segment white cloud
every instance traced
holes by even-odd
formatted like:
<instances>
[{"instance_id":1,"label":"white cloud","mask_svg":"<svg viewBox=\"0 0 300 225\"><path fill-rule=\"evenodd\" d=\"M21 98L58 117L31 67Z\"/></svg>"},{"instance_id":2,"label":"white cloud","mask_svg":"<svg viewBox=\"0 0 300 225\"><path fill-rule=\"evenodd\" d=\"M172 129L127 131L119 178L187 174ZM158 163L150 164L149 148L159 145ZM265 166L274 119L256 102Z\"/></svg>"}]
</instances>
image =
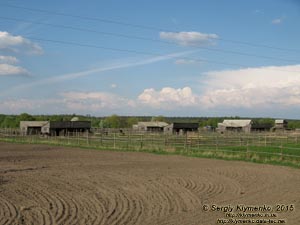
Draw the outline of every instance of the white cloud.
<instances>
[{"instance_id":1,"label":"white cloud","mask_svg":"<svg viewBox=\"0 0 300 225\"><path fill-rule=\"evenodd\" d=\"M31 99L25 98L0 100L0 112L9 114L14 113L19 113L26 112L35 114L40 113L78 113L87 114L91 113L96 114L109 114L113 112L123 112L136 106L134 101L111 93L97 92L65 92L54 98L46 99L41 98L37 99Z\"/></svg>"},{"instance_id":2,"label":"white cloud","mask_svg":"<svg viewBox=\"0 0 300 225\"><path fill-rule=\"evenodd\" d=\"M18 59L16 57L10 56L6 56L0 55L0 63L3 63L14 64L18 63Z\"/></svg>"},{"instance_id":3,"label":"white cloud","mask_svg":"<svg viewBox=\"0 0 300 225\"><path fill-rule=\"evenodd\" d=\"M196 52L198 52L194 50L189 50L191 51L186 51L157 56L143 60L131 62L120 63L101 67L93 69L83 71L79 72L71 73L55 76L49 78L38 80L37 81L26 84L22 84L9 89L9 90L4 91L0 92L0 96L7 95L7 94L12 92L30 88L43 85L47 85L55 83L63 82L63 81L76 79L76 78L88 76L92 74L98 73L115 70L125 68L129 68L139 66L146 65L171 59L179 57Z\"/></svg>"},{"instance_id":4,"label":"white cloud","mask_svg":"<svg viewBox=\"0 0 300 225\"><path fill-rule=\"evenodd\" d=\"M201 84L198 89L187 87L180 88L164 87L160 89L148 88L143 90L141 94L134 98L129 98L111 93L98 91L94 92L87 92L75 91L62 93L55 99L35 100L25 99L0 101L0 111L4 113L36 112L47 113L91 113L96 115L118 113L118 114L154 113L158 114L165 113L178 113L182 114L208 113L205 115L239 115L242 113L247 116L251 115L268 116L283 116L284 112L294 117L300 108L300 63L299 65L283 66L276 66L219 71L212 71L207 73L202 77Z\"/></svg>"},{"instance_id":5,"label":"white cloud","mask_svg":"<svg viewBox=\"0 0 300 225\"><path fill-rule=\"evenodd\" d=\"M0 49L8 50L19 53L20 52L32 54L42 54L43 52L43 50L38 44L31 41L21 36L15 36L9 33L4 31L0 31Z\"/></svg>"},{"instance_id":6,"label":"white cloud","mask_svg":"<svg viewBox=\"0 0 300 225\"><path fill-rule=\"evenodd\" d=\"M18 98L0 99L0 112L6 114L17 114L25 112L33 114L58 114L67 114L72 113L83 114L104 115L108 115L116 113L122 115L129 114L133 114L141 109L137 108L137 104L135 100L129 99L112 93L98 92L64 92L52 98L40 98L36 99L30 98Z\"/></svg>"},{"instance_id":7,"label":"white cloud","mask_svg":"<svg viewBox=\"0 0 300 225\"><path fill-rule=\"evenodd\" d=\"M19 62L17 58L12 56L8 56L0 55L0 76L4 76L21 75L29 75L29 72L25 69L19 66L13 65Z\"/></svg>"},{"instance_id":8,"label":"white cloud","mask_svg":"<svg viewBox=\"0 0 300 225\"><path fill-rule=\"evenodd\" d=\"M59 99L31 99L21 98L19 99L12 99L0 100L0 111L3 113L9 114L14 113L19 113L26 112L35 114L38 113L60 112L58 110L62 109L63 103L63 101Z\"/></svg>"},{"instance_id":9,"label":"white cloud","mask_svg":"<svg viewBox=\"0 0 300 225\"><path fill-rule=\"evenodd\" d=\"M282 24L284 19L284 17L279 17L281 18L276 18L271 21L272 24L277 25Z\"/></svg>"},{"instance_id":10,"label":"white cloud","mask_svg":"<svg viewBox=\"0 0 300 225\"><path fill-rule=\"evenodd\" d=\"M14 54L18 53L18 54L22 53L31 54L42 54L43 52L42 48L37 44L21 36L15 36L9 33L4 31L0 31L0 50L2 50L8 52L13 52ZM13 65L18 63L19 62L17 58L13 56L0 55L0 76L23 75L29 75L29 72L25 69L20 66Z\"/></svg>"},{"instance_id":11,"label":"white cloud","mask_svg":"<svg viewBox=\"0 0 300 225\"><path fill-rule=\"evenodd\" d=\"M234 109L237 113L241 110L250 110L254 111L267 110L272 111L288 110L294 108L300 108L300 65L294 65L290 66L276 66L220 71L207 72L201 81L201 88L197 89L196 94L189 86L178 90L171 87L165 87L160 90L156 90L152 88L146 89L138 96L138 101L150 108L173 110L179 107L198 109L202 111L206 111L212 109L223 109L221 111L226 115L228 109Z\"/></svg>"},{"instance_id":12,"label":"white cloud","mask_svg":"<svg viewBox=\"0 0 300 225\"><path fill-rule=\"evenodd\" d=\"M183 65L194 64L200 63L200 62L195 60L189 59L177 59L176 61L175 59L175 64L179 65Z\"/></svg>"},{"instance_id":13,"label":"white cloud","mask_svg":"<svg viewBox=\"0 0 300 225\"><path fill-rule=\"evenodd\" d=\"M11 112L18 113L23 110L27 110L32 108L34 107L34 103L32 101L25 99L20 99L18 100L9 100L1 101L0 108L2 112L6 112L13 113Z\"/></svg>"},{"instance_id":14,"label":"white cloud","mask_svg":"<svg viewBox=\"0 0 300 225\"><path fill-rule=\"evenodd\" d=\"M278 107L286 107L295 106L300 103L300 65L294 65L292 66L280 66L266 67L221 71L210 72L206 74L205 89L204 93L201 96L202 105L210 108L217 107L228 106L234 108L252 108L258 107L274 109L278 109Z\"/></svg>"},{"instance_id":15,"label":"white cloud","mask_svg":"<svg viewBox=\"0 0 300 225\"><path fill-rule=\"evenodd\" d=\"M61 94L64 98L64 102L65 102L67 108L69 109L81 111L85 111L89 110L93 112L96 112L100 110L108 110L119 109L130 106L130 107L134 107L135 105L134 101L111 93L101 92L65 92Z\"/></svg>"},{"instance_id":16,"label":"white cloud","mask_svg":"<svg viewBox=\"0 0 300 225\"><path fill-rule=\"evenodd\" d=\"M282 19L278 18L277 19L273 19L272 22L272 24L280 24L282 21Z\"/></svg>"},{"instance_id":17,"label":"white cloud","mask_svg":"<svg viewBox=\"0 0 300 225\"><path fill-rule=\"evenodd\" d=\"M25 69L21 67L8 64L0 64L0 76L4 76L19 75L29 75L29 72Z\"/></svg>"},{"instance_id":18,"label":"white cloud","mask_svg":"<svg viewBox=\"0 0 300 225\"><path fill-rule=\"evenodd\" d=\"M115 84L111 84L111 88L116 88L118 86Z\"/></svg>"},{"instance_id":19,"label":"white cloud","mask_svg":"<svg viewBox=\"0 0 300 225\"><path fill-rule=\"evenodd\" d=\"M156 91L156 90L152 88L144 90L143 93L138 96L138 99L141 103L146 105L150 107L166 109L171 109L179 107L193 106L197 106L199 102L199 100L198 96L194 95L190 87L185 87L181 89L176 89L169 87L165 87L160 90L161 91Z\"/></svg>"},{"instance_id":20,"label":"white cloud","mask_svg":"<svg viewBox=\"0 0 300 225\"><path fill-rule=\"evenodd\" d=\"M171 41L183 46L194 46L209 45L214 44L217 39L218 39L218 35L214 34L208 34L197 32L192 32L160 32L160 38L166 40Z\"/></svg>"},{"instance_id":21,"label":"white cloud","mask_svg":"<svg viewBox=\"0 0 300 225\"><path fill-rule=\"evenodd\" d=\"M259 9L257 9L253 11L255 14L263 14L264 13L263 10Z\"/></svg>"}]
</instances>

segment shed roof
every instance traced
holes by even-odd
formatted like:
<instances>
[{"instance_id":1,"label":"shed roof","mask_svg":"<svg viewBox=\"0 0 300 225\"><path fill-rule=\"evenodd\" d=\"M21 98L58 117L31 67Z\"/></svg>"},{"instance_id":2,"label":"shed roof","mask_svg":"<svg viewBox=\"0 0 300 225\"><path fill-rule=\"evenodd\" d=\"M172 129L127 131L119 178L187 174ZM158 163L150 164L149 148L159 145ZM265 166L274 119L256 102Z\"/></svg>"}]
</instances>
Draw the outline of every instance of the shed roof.
<instances>
[{"instance_id":1,"label":"shed roof","mask_svg":"<svg viewBox=\"0 0 300 225\"><path fill-rule=\"evenodd\" d=\"M141 127L141 126L148 127L160 127L162 128L168 125L168 123L164 122L154 121L150 121L152 122L138 122L138 126Z\"/></svg>"},{"instance_id":2,"label":"shed roof","mask_svg":"<svg viewBox=\"0 0 300 225\"><path fill-rule=\"evenodd\" d=\"M228 127L244 127L249 125L253 122L250 120L224 120L222 124L221 122L220 125Z\"/></svg>"},{"instance_id":3,"label":"shed roof","mask_svg":"<svg viewBox=\"0 0 300 225\"><path fill-rule=\"evenodd\" d=\"M275 124L282 124L287 122L288 121L281 119L277 119L279 120L275 120Z\"/></svg>"},{"instance_id":4,"label":"shed roof","mask_svg":"<svg viewBox=\"0 0 300 225\"><path fill-rule=\"evenodd\" d=\"M262 124L254 124L250 127L253 129L270 129L274 126L272 124L264 123Z\"/></svg>"},{"instance_id":5,"label":"shed roof","mask_svg":"<svg viewBox=\"0 0 300 225\"><path fill-rule=\"evenodd\" d=\"M49 121L20 121L20 126L23 127L42 127L49 124Z\"/></svg>"},{"instance_id":6,"label":"shed roof","mask_svg":"<svg viewBox=\"0 0 300 225\"><path fill-rule=\"evenodd\" d=\"M193 123L175 122L177 123L173 123L169 126L171 126L175 129L197 129L199 128L199 124L197 123Z\"/></svg>"},{"instance_id":7,"label":"shed roof","mask_svg":"<svg viewBox=\"0 0 300 225\"><path fill-rule=\"evenodd\" d=\"M91 128L91 122L89 121L51 121L50 124L50 128L53 129L63 129L72 128L83 129L87 129Z\"/></svg>"}]
</instances>

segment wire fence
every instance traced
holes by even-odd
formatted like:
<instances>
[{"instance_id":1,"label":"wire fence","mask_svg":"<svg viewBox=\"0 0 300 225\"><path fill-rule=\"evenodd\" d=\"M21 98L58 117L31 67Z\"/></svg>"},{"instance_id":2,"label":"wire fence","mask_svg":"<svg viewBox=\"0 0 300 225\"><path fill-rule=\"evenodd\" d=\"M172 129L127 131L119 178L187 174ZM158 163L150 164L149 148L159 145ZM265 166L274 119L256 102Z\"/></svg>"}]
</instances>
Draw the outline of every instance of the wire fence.
<instances>
[{"instance_id":1,"label":"wire fence","mask_svg":"<svg viewBox=\"0 0 300 225\"><path fill-rule=\"evenodd\" d=\"M233 158L263 161L287 161L300 166L300 133L294 132L284 132L278 133L274 132L256 133L226 133L222 134L215 132L189 132L181 135L158 132L138 132L131 129L97 129L92 132L68 132L63 136L43 136L38 134L26 135L22 135L18 129L0 129L0 139L8 141L26 143L40 143L53 144L67 146L75 146L90 147L110 150L114 149L130 151L152 151L174 153L182 153L192 155L197 155L226 158Z\"/></svg>"}]
</instances>

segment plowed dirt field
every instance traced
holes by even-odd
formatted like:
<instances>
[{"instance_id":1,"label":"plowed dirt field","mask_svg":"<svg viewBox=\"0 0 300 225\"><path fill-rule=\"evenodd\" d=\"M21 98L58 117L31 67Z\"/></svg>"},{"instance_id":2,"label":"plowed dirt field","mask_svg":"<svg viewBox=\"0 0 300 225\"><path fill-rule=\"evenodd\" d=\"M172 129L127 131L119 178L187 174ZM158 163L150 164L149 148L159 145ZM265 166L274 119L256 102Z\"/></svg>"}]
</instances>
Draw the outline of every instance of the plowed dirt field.
<instances>
[{"instance_id":1,"label":"plowed dirt field","mask_svg":"<svg viewBox=\"0 0 300 225\"><path fill-rule=\"evenodd\" d=\"M300 224L300 170L286 167L228 161L142 153L101 151L40 145L28 145L0 143L0 224L34 224L38 225L47 224L104 224L111 225L136 224L140 225L149 224L173 224L184 225L188 224L207 225L217 224L218 220L224 218L223 222L240 219L249 219L250 214L255 212L248 208L243 218L238 217L239 207L271 207L271 211L263 211L265 218L258 215L252 217L256 223L242 223L246 224L260 224L255 220L264 219L285 220L285 224L294 225ZM231 207L233 208L231 216L237 217L225 217Z\"/></svg>"}]
</instances>

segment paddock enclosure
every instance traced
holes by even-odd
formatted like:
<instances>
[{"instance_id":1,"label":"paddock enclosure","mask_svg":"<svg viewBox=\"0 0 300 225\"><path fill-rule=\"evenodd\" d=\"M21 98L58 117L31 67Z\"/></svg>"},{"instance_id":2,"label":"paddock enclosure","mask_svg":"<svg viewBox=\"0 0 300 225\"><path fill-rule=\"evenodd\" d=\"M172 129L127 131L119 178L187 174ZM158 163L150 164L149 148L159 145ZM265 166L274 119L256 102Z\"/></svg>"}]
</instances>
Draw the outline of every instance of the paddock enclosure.
<instances>
[{"instance_id":1,"label":"paddock enclosure","mask_svg":"<svg viewBox=\"0 0 300 225\"><path fill-rule=\"evenodd\" d=\"M37 134L25 135L18 129L0 129L0 140L8 142L17 143L44 144L90 148L105 150L138 151L162 153L163 154L175 154L189 156L216 158L250 161L272 164L277 164L294 166L300 168L300 132L296 131L274 132L254 132L250 133L236 132L228 132L224 133L212 132L187 132L183 134L179 134L160 132L137 132L130 129L93 129L87 132L65 132L61 135L49 135Z\"/></svg>"},{"instance_id":2,"label":"paddock enclosure","mask_svg":"<svg viewBox=\"0 0 300 225\"><path fill-rule=\"evenodd\" d=\"M0 225L17 224L133 224L193 224L202 225L222 224L223 218L228 219L223 211L205 210L205 207L220 206L270 206L275 217L270 218L291 225L300 224L300 170L288 167L232 161L186 157L175 155L162 155L139 152L124 152L81 149L73 147L21 144L15 144L0 142Z\"/></svg>"}]
</instances>

